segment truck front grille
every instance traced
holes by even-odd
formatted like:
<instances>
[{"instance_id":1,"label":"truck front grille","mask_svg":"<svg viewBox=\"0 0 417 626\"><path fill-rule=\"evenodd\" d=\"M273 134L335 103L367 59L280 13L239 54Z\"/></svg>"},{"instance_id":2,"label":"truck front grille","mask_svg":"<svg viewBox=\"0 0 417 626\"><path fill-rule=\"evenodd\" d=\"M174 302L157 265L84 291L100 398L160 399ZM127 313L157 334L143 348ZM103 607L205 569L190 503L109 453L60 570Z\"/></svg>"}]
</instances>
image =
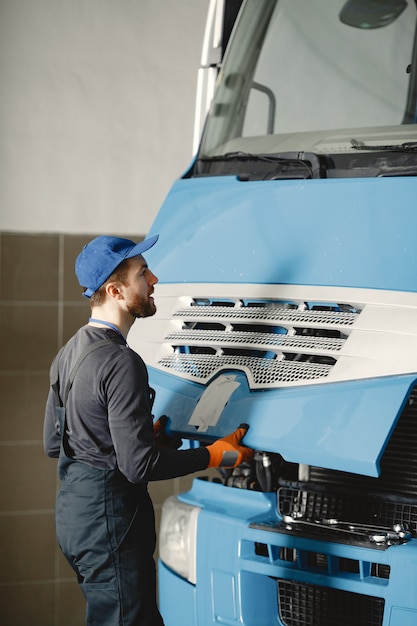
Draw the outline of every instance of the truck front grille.
<instances>
[{"instance_id":1,"label":"truck front grille","mask_svg":"<svg viewBox=\"0 0 417 626\"><path fill-rule=\"evenodd\" d=\"M297 303L232 299L228 301L211 299L194 299L189 306L179 308L173 312L171 324L175 329L170 329L164 337L165 353L158 361L159 365L198 382L205 383L219 370L238 369L246 372L250 387L265 388L302 381L312 381L327 377L332 369L355 321L360 313L356 308L348 304L333 304Z\"/></svg>"},{"instance_id":2,"label":"truck front grille","mask_svg":"<svg viewBox=\"0 0 417 626\"><path fill-rule=\"evenodd\" d=\"M282 487L278 490L278 504L280 512L285 515L290 515L311 521L332 520L340 520L356 525L366 524L370 526L392 528L398 524L408 529L413 536L417 537L417 504L401 502L398 496L385 497L371 493L358 495L358 492L340 490L336 492L329 489L321 492L316 484L310 491L305 483L298 488ZM346 535L347 543L353 543L353 536ZM333 534L332 540L340 541L341 536ZM332 533L332 529L330 525L328 538Z\"/></svg>"},{"instance_id":3,"label":"truck front grille","mask_svg":"<svg viewBox=\"0 0 417 626\"><path fill-rule=\"evenodd\" d=\"M285 626L336 626L382 626L384 607L384 599L318 586L303 584L291 581L277 580L279 612L280 619Z\"/></svg>"},{"instance_id":4,"label":"truck front grille","mask_svg":"<svg viewBox=\"0 0 417 626\"><path fill-rule=\"evenodd\" d=\"M398 421L381 459L381 476L377 479L354 474L315 467L310 467L310 481L301 483L283 483L278 491L278 508L282 513L309 520L335 519L348 521L354 524L372 524L391 528L399 523L410 531L413 537L417 536L417 387L414 387Z\"/></svg>"}]
</instances>

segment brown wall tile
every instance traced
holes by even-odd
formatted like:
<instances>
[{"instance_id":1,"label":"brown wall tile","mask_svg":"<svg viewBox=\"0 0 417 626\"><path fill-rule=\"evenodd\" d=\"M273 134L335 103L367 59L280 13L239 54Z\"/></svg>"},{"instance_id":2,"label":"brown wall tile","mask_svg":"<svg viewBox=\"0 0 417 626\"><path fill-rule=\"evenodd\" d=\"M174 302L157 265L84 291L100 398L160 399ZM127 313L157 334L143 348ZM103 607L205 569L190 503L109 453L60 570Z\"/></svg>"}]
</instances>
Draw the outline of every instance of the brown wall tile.
<instances>
[{"instance_id":1,"label":"brown wall tile","mask_svg":"<svg viewBox=\"0 0 417 626\"><path fill-rule=\"evenodd\" d=\"M174 480L167 480L165 481L157 481L149 483L148 489L154 505L162 504L165 499L174 494Z\"/></svg>"},{"instance_id":2,"label":"brown wall tile","mask_svg":"<svg viewBox=\"0 0 417 626\"><path fill-rule=\"evenodd\" d=\"M76 581L74 572L64 556L57 544L56 558L57 557L56 564L57 562L56 569L56 574L59 580L67 580Z\"/></svg>"},{"instance_id":3,"label":"brown wall tile","mask_svg":"<svg viewBox=\"0 0 417 626\"><path fill-rule=\"evenodd\" d=\"M55 586L53 581L39 584L17 584L4 586L0 586L0 623L4 626L57 626L54 613L55 593ZM66 626L71 623L73 622L66 622Z\"/></svg>"},{"instance_id":4,"label":"brown wall tile","mask_svg":"<svg viewBox=\"0 0 417 626\"><path fill-rule=\"evenodd\" d=\"M57 350L58 314L58 305L29 305L23 306L2 304L1 309L2 316L0 333L2 349L0 353L0 370L24 371L33 370L37 371L42 370L48 371L52 360Z\"/></svg>"},{"instance_id":5,"label":"brown wall tile","mask_svg":"<svg viewBox=\"0 0 417 626\"><path fill-rule=\"evenodd\" d=\"M44 409L49 386L49 377L46 372L38 373L26 373L22 370L12 374L0 373L0 393L1 403L0 426L0 441L29 440L42 440Z\"/></svg>"},{"instance_id":6,"label":"brown wall tile","mask_svg":"<svg viewBox=\"0 0 417 626\"><path fill-rule=\"evenodd\" d=\"M86 605L84 597L77 583L75 582L59 582L57 586L57 620L54 626L84 626L85 622L85 609Z\"/></svg>"},{"instance_id":7,"label":"brown wall tile","mask_svg":"<svg viewBox=\"0 0 417 626\"><path fill-rule=\"evenodd\" d=\"M63 297L65 301L73 300L75 301L86 300L82 295L82 288L79 284L75 274L75 262L76 258L86 244L94 238L93 236L65 235L64 240L63 269Z\"/></svg>"},{"instance_id":8,"label":"brown wall tile","mask_svg":"<svg viewBox=\"0 0 417 626\"><path fill-rule=\"evenodd\" d=\"M31 445L5 445L1 446L0 463L0 512L52 509L54 507L56 483L56 461L47 457L43 451L43 447L40 443Z\"/></svg>"},{"instance_id":9,"label":"brown wall tile","mask_svg":"<svg viewBox=\"0 0 417 626\"><path fill-rule=\"evenodd\" d=\"M38 581L54 579L54 557L56 544L54 526L54 516L52 512L48 514L36 514L0 516L0 536L2 540L2 557L0 561L0 583L23 581Z\"/></svg>"},{"instance_id":10,"label":"brown wall tile","mask_svg":"<svg viewBox=\"0 0 417 626\"><path fill-rule=\"evenodd\" d=\"M62 342L64 343L69 340L78 329L88 323L90 315L90 308L89 301L80 295L79 302L64 306L63 319Z\"/></svg>"},{"instance_id":11,"label":"brown wall tile","mask_svg":"<svg viewBox=\"0 0 417 626\"><path fill-rule=\"evenodd\" d=\"M3 300L34 301L52 301L58 298L58 271L59 267L58 244L58 237L54 235L6 234L1 235L1 288L0 295Z\"/></svg>"}]
</instances>

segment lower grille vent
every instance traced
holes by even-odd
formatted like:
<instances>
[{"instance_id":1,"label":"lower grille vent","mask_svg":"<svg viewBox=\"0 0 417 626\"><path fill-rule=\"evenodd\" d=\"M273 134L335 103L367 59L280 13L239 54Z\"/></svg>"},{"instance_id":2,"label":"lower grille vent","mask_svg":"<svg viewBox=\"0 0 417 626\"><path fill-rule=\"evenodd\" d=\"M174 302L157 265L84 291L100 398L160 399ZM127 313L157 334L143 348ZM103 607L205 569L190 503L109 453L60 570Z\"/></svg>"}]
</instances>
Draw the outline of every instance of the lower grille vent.
<instances>
[{"instance_id":1,"label":"lower grille vent","mask_svg":"<svg viewBox=\"0 0 417 626\"><path fill-rule=\"evenodd\" d=\"M304 519L313 521L331 519L346 521L356 525L364 524L391 527L397 524L401 524L408 528L415 538L417 534L417 504L409 504L387 500L371 494L359 497L354 491L325 492L318 489L305 483L290 487L281 487L278 491L279 510L285 515L289 514Z\"/></svg>"},{"instance_id":2,"label":"lower grille vent","mask_svg":"<svg viewBox=\"0 0 417 626\"><path fill-rule=\"evenodd\" d=\"M382 626L384 607L383 599L317 586L300 584L292 581L278 580L278 591L279 613L280 619L285 626L336 626Z\"/></svg>"},{"instance_id":3,"label":"lower grille vent","mask_svg":"<svg viewBox=\"0 0 417 626\"><path fill-rule=\"evenodd\" d=\"M305 363L290 361L281 361L277 359L266 359L248 356L228 355L183 355L179 356L174 354L163 358L159 361L161 365L175 370L179 373L187 374L194 377L203 382L211 378L218 369L235 369L248 370L251 374L250 378L254 384L264 387L280 382L292 382L317 379L327 376L331 370L331 366L324 364Z\"/></svg>"}]
</instances>

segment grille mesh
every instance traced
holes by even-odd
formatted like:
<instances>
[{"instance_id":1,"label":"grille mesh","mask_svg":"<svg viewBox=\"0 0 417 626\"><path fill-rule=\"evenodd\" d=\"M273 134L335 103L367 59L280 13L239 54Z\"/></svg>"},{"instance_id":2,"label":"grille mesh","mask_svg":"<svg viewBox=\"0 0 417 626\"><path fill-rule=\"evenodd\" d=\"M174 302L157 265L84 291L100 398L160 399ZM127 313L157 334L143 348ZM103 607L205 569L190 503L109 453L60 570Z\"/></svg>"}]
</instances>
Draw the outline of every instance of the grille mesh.
<instances>
[{"instance_id":1,"label":"grille mesh","mask_svg":"<svg viewBox=\"0 0 417 626\"><path fill-rule=\"evenodd\" d=\"M281 514L288 514L293 517L313 521L320 521L324 519L334 519L357 525L366 524L371 526L392 528L397 524L403 524L416 538L417 534L417 505L398 501L392 501L381 495L369 494L365 495L360 493L340 491L338 492L314 490L285 487L281 487L278 491L278 504ZM332 530L330 525L328 535L331 536Z\"/></svg>"},{"instance_id":2,"label":"grille mesh","mask_svg":"<svg viewBox=\"0 0 417 626\"><path fill-rule=\"evenodd\" d=\"M336 626L381 626L384 612L384 599L317 586L300 584L292 581L278 580L277 584L278 588L279 613L282 623L286 626Z\"/></svg>"},{"instance_id":3,"label":"grille mesh","mask_svg":"<svg viewBox=\"0 0 417 626\"><path fill-rule=\"evenodd\" d=\"M190 375L204 382L211 378L217 370L230 368L245 369L250 371L253 382L258 385L267 386L279 382L290 382L315 379L327 376L331 370L330 365L290 361L283 361L242 356L226 355L178 355L174 354L163 358L158 362L163 366L174 369L178 372Z\"/></svg>"}]
</instances>

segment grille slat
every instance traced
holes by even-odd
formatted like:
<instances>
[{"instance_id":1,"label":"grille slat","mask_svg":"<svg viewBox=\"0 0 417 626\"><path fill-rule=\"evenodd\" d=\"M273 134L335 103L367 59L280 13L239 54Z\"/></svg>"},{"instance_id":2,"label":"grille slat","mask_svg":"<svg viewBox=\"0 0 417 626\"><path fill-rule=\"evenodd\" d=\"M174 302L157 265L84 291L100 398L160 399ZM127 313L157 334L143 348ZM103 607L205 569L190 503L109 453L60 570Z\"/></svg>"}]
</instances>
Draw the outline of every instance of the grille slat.
<instances>
[{"instance_id":1,"label":"grille slat","mask_svg":"<svg viewBox=\"0 0 417 626\"><path fill-rule=\"evenodd\" d=\"M243 307L238 306L234 307L208 306L190 306L176 310L174 316L189 320L213 319L214 318L219 320L226 319L248 321L267 321L275 323L289 323L323 325L352 326L358 317L358 313L342 311L302 310L292 309L280 306L273 306L255 307L251 306Z\"/></svg>"},{"instance_id":2,"label":"grille slat","mask_svg":"<svg viewBox=\"0 0 417 626\"><path fill-rule=\"evenodd\" d=\"M344 339L328 337L302 336L298 336L269 333L233 332L229 332L210 330L190 330L179 331L171 333L166 336L167 340L179 342L184 345L191 343L196 345L205 344L225 346L238 344L244 347L253 347L257 346L276 347L282 348L287 350L296 349L319 351L340 351L344 343Z\"/></svg>"}]
</instances>

